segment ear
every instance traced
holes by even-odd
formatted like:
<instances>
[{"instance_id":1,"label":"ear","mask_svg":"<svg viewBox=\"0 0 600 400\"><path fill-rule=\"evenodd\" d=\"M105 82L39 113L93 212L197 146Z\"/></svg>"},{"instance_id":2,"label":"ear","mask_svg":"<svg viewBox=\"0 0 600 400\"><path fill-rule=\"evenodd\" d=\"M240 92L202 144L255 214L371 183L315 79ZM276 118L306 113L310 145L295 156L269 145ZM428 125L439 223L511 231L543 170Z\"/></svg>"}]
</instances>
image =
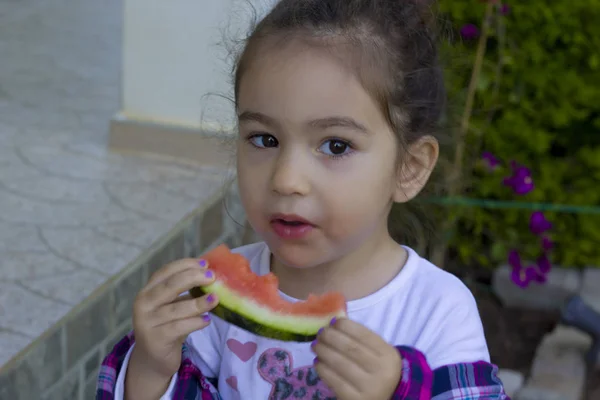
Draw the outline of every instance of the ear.
<instances>
[{"instance_id":1,"label":"ear","mask_svg":"<svg viewBox=\"0 0 600 400\"><path fill-rule=\"evenodd\" d=\"M439 142L432 136L424 136L409 146L403 156L398 168L396 179L396 186L393 198L395 202L402 203L407 202L417 196L426 184L437 162L439 155Z\"/></svg>"}]
</instances>

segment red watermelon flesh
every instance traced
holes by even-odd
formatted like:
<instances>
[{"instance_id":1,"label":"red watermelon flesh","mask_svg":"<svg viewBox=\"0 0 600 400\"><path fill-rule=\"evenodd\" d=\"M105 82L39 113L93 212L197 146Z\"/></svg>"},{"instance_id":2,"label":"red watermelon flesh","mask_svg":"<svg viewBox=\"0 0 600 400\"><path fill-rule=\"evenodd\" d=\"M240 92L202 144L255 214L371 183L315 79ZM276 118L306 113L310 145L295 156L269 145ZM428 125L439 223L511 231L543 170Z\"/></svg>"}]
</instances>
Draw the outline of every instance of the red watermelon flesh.
<instances>
[{"instance_id":1,"label":"red watermelon flesh","mask_svg":"<svg viewBox=\"0 0 600 400\"><path fill-rule=\"evenodd\" d=\"M240 254L232 253L226 245L221 244L201 257L208 262L208 268L215 273L216 279L214 283L208 286L193 289L189 292L196 297L206 293L215 293L219 299L219 304L212 312L227 321L256 334L281 340L304 341L313 340L318 330L329 323L333 317L345 317L347 313L345 297L340 293L331 292L320 295L309 295L305 301L291 302L282 298L278 289L278 278L272 273L260 276L256 275L250 268L248 260Z\"/></svg>"}]
</instances>

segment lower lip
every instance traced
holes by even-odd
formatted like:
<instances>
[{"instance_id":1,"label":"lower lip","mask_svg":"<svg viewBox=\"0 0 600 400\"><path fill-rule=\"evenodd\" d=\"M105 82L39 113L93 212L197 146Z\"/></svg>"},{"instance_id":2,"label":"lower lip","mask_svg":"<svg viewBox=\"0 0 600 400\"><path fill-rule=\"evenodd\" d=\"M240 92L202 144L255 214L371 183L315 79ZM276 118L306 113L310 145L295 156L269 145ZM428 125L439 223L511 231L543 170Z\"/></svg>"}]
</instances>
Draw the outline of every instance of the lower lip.
<instances>
[{"instance_id":1,"label":"lower lip","mask_svg":"<svg viewBox=\"0 0 600 400\"><path fill-rule=\"evenodd\" d=\"M277 235L283 239L299 239L305 237L315 228L309 224L293 225L285 224L279 221L275 221L271 224L274 231Z\"/></svg>"}]
</instances>

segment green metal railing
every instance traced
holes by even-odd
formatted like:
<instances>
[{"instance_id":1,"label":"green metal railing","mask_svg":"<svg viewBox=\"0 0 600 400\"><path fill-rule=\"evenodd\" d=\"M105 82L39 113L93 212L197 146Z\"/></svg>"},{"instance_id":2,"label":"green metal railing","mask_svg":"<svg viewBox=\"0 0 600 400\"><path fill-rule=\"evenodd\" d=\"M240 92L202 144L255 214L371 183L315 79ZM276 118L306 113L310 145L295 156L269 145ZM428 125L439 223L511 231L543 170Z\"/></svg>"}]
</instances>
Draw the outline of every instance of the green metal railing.
<instances>
[{"instance_id":1,"label":"green metal railing","mask_svg":"<svg viewBox=\"0 0 600 400\"><path fill-rule=\"evenodd\" d=\"M480 199L463 197L434 197L430 198L421 199L420 202L428 204L436 204L450 206L475 207L494 209L517 209L537 211L546 211L567 213L576 214L600 214L600 206L586 206L563 204L541 203L497 200Z\"/></svg>"},{"instance_id":2,"label":"green metal railing","mask_svg":"<svg viewBox=\"0 0 600 400\"><path fill-rule=\"evenodd\" d=\"M424 204L433 204L445 206L472 207L492 209L508 209L555 212L574 214L600 215L600 206L584 206L580 205L527 202L504 200L498 200L482 199L463 197L429 197L417 200ZM462 279L467 286L474 287L493 293L491 286L474 281Z\"/></svg>"}]
</instances>

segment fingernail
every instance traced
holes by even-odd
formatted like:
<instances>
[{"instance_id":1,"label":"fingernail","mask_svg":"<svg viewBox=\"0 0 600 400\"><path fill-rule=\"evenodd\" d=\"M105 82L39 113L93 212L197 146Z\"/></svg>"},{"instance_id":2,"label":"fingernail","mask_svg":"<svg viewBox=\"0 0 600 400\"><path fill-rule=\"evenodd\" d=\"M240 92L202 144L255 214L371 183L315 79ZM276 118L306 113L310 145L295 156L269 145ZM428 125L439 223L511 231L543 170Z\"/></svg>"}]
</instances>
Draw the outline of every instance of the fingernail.
<instances>
[{"instance_id":1,"label":"fingernail","mask_svg":"<svg viewBox=\"0 0 600 400\"><path fill-rule=\"evenodd\" d=\"M324 328L320 328L317 333L317 336L321 334L324 330Z\"/></svg>"},{"instance_id":2,"label":"fingernail","mask_svg":"<svg viewBox=\"0 0 600 400\"><path fill-rule=\"evenodd\" d=\"M204 268L208 265L207 264L206 260L200 260L199 263L200 267Z\"/></svg>"},{"instance_id":3,"label":"fingernail","mask_svg":"<svg viewBox=\"0 0 600 400\"><path fill-rule=\"evenodd\" d=\"M212 278L213 276L213 275L212 271L206 271L205 275L207 279L208 278Z\"/></svg>"},{"instance_id":4,"label":"fingernail","mask_svg":"<svg viewBox=\"0 0 600 400\"><path fill-rule=\"evenodd\" d=\"M315 340L311 343L311 347L315 347L317 343L317 340Z\"/></svg>"},{"instance_id":5,"label":"fingernail","mask_svg":"<svg viewBox=\"0 0 600 400\"><path fill-rule=\"evenodd\" d=\"M336 322L336 317L335 317L331 320L330 325L333 326Z\"/></svg>"},{"instance_id":6,"label":"fingernail","mask_svg":"<svg viewBox=\"0 0 600 400\"><path fill-rule=\"evenodd\" d=\"M205 322L209 322L211 319L209 314L205 314L203 317L203 319Z\"/></svg>"},{"instance_id":7,"label":"fingernail","mask_svg":"<svg viewBox=\"0 0 600 400\"><path fill-rule=\"evenodd\" d=\"M313 361L313 365L314 363L315 365L319 362L318 357L315 357Z\"/></svg>"},{"instance_id":8,"label":"fingernail","mask_svg":"<svg viewBox=\"0 0 600 400\"><path fill-rule=\"evenodd\" d=\"M215 299L213 294L209 294L206 299L207 302L210 303L214 302Z\"/></svg>"}]
</instances>

